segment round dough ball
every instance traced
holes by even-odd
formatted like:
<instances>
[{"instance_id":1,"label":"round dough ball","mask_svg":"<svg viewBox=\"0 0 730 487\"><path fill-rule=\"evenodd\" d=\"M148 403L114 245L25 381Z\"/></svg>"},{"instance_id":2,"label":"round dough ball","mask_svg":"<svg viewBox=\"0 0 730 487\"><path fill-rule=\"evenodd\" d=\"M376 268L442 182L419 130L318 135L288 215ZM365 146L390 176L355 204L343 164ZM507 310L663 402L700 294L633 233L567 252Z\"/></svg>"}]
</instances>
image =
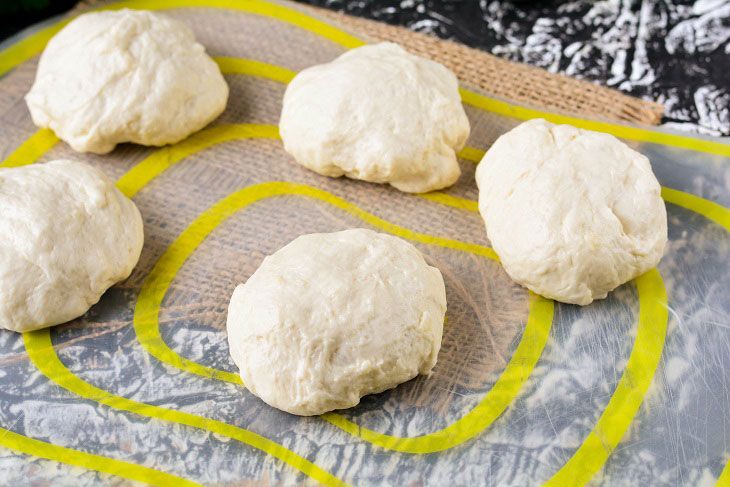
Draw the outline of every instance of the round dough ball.
<instances>
[{"instance_id":1,"label":"round dough ball","mask_svg":"<svg viewBox=\"0 0 730 487\"><path fill-rule=\"evenodd\" d=\"M34 85L25 98L35 125L44 128L50 128L76 151L106 153L122 142L133 142L145 145L163 145L177 142L211 122L224 110L228 96L228 87L215 62L206 54L203 46L196 42L190 29L182 23L153 12L126 9L118 11L105 11L84 14L72 21L50 40L40 58Z\"/></svg>"},{"instance_id":2,"label":"round dough ball","mask_svg":"<svg viewBox=\"0 0 730 487\"><path fill-rule=\"evenodd\" d=\"M387 183L402 191L416 193L440 189L454 184L460 175L456 154L464 146L470 131L469 123L461 103L456 76L439 63L409 54L396 43L381 43L352 49L329 63L308 68L299 73L289 84L284 97L280 123L280 132L286 150L302 165L322 175L334 177L343 176L378 183Z\"/></svg>"},{"instance_id":3,"label":"round dough ball","mask_svg":"<svg viewBox=\"0 0 730 487\"><path fill-rule=\"evenodd\" d=\"M489 239L510 278L539 294L563 302L584 305L605 297L608 292L656 266L662 255L667 239L667 223L665 206L660 194L660 187L647 158L610 135L536 119L524 123L498 138L479 164L476 175L479 192L479 208L485 222Z\"/></svg>"},{"instance_id":4,"label":"round dough ball","mask_svg":"<svg viewBox=\"0 0 730 487\"><path fill-rule=\"evenodd\" d=\"M429 374L436 361L441 342L446 305L444 281L439 270L428 265L415 247L399 238L363 229L352 229L341 232L301 236L264 260L259 268L247 281L236 288L230 301L227 326L231 355L247 388L271 406L299 415L314 415L358 404L362 396L387 390L420 374Z\"/></svg>"},{"instance_id":5,"label":"round dough ball","mask_svg":"<svg viewBox=\"0 0 730 487\"><path fill-rule=\"evenodd\" d=\"M143 243L143 226L140 214L134 203L113 186L103 173L87 164L68 160L57 161L9 169L0 169L0 254L0 327L20 333L66 322L84 314L111 285L128 277L139 258Z\"/></svg>"}]
</instances>

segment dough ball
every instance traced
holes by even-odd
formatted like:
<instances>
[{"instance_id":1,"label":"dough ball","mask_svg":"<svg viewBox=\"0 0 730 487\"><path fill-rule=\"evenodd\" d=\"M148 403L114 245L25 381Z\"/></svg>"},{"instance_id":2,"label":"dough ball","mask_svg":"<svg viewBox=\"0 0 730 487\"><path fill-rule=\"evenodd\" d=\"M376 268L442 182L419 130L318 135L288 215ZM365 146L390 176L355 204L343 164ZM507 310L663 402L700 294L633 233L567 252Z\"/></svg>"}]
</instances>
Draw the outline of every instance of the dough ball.
<instances>
[{"instance_id":1,"label":"dough ball","mask_svg":"<svg viewBox=\"0 0 730 487\"><path fill-rule=\"evenodd\" d=\"M265 259L248 281L235 289L230 302L227 325L231 355L247 388L271 406L299 415L314 415L358 404L362 396L387 390L420 374L429 374L436 361L441 342L446 305L444 281L439 270L428 265L415 247L399 238L363 229L353 229L335 233L303 235Z\"/></svg>"},{"instance_id":2,"label":"dough ball","mask_svg":"<svg viewBox=\"0 0 730 487\"><path fill-rule=\"evenodd\" d=\"M299 73L288 86L284 97L280 123L280 130L285 149L302 165L322 175L333 177L345 176L377 183L387 183L402 191L416 193L439 189L455 184L460 174L456 153L464 146L470 131L469 123L461 103L456 76L441 64L410 54L395 43L381 43L351 50L329 63L308 68Z\"/></svg>"},{"instance_id":3,"label":"dough ball","mask_svg":"<svg viewBox=\"0 0 730 487\"><path fill-rule=\"evenodd\" d=\"M143 226L140 214L134 203L113 186L103 173L86 164L67 160L56 161L9 169L0 169L0 257L0 328L23 332L67 322L85 313L111 285L128 277L139 258L143 243Z\"/></svg>"},{"instance_id":4,"label":"dough ball","mask_svg":"<svg viewBox=\"0 0 730 487\"><path fill-rule=\"evenodd\" d=\"M524 123L498 138L479 164L476 175L479 192L479 207L487 228L487 234L507 273L516 281L538 294L564 302L585 305L602 298L610 291L656 266L662 255L667 239L667 223L665 206L660 194L660 186L650 167L649 160L611 135L579 129L568 125L555 125L539 118Z\"/></svg>"},{"instance_id":5,"label":"dough ball","mask_svg":"<svg viewBox=\"0 0 730 487\"><path fill-rule=\"evenodd\" d=\"M40 58L34 85L25 98L35 125L44 128L50 128L76 151L106 153L122 142L133 142L145 145L163 145L177 142L211 122L224 110L228 95L228 87L218 67L184 24L162 15L146 11L124 9L119 11L106 11L84 14L72 21L50 40Z\"/></svg>"}]
</instances>

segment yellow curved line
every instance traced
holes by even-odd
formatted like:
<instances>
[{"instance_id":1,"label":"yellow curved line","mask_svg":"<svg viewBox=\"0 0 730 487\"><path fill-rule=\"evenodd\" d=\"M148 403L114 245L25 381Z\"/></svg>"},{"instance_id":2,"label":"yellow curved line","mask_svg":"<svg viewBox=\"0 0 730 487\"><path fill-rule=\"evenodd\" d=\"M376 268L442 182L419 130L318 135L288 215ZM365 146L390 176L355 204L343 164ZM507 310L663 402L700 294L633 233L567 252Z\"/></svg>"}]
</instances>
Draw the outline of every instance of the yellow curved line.
<instances>
[{"instance_id":1,"label":"yellow curved line","mask_svg":"<svg viewBox=\"0 0 730 487\"><path fill-rule=\"evenodd\" d=\"M22 435L0 427L0 446L32 455L60 462L114 475L128 479L158 486L171 487L194 487L203 485L165 472L135 464L59 446Z\"/></svg>"},{"instance_id":2,"label":"yellow curved line","mask_svg":"<svg viewBox=\"0 0 730 487\"><path fill-rule=\"evenodd\" d=\"M360 426L337 414L327 413L321 417L353 435L360 437L364 440L387 449L408 453L419 454L431 453L448 449L458 445L476 436L490 426L514 400L534 368L540 356L549 336L554 310L554 302L530 292L530 310L523 337L508 364L496 382L479 404L464 416L447 427L435 432L416 437L396 437L376 432Z\"/></svg>"},{"instance_id":3,"label":"yellow curved line","mask_svg":"<svg viewBox=\"0 0 730 487\"><path fill-rule=\"evenodd\" d=\"M260 183L241 190L225 198L198 217L174 242L156 264L142 286L135 308L134 325L139 341L148 352L160 360L177 368L203 376L243 385L238 375L198 364L177 354L164 342L159 329L159 313L163 299L174 277L187 259L209 234L234 213L257 201L279 195L297 195L315 198L348 212L374 226L397 236L424 243L470 252L494 259L494 252L489 248L414 232L382 220L334 195L307 185L283 182ZM537 362L549 335L553 314L553 302L531 293L530 311L523 336L510 361L493 387L473 410L445 429L418 437L402 438L381 434L361 427L337 414L330 413L321 417L342 429L369 442L388 449L410 453L430 453L452 447L470 439L488 427L507 407L516 396Z\"/></svg>"},{"instance_id":4,"label":"yellow curved line","mask_svg":"<svg viewBox=\"0 0 730 487\"><path fill-rule=\"evenodd\" d=\"M478 149L471 147L464 147L457 155L458 157L472 162L479 163L482 158L486 152L484 150Z\"/></svg>"},{"instance_id":5,"label":"yellow curved line","mask_svg":"<svg viewBox=\"0 0 730 487\"><path fill-rule=\"evenodd\" d=\"M276 65L249 59L226 57L213 57L214 60L223 74L241 74L262 77L286 84L297 74L296 72Z\"/></svg>"},{"instance_id":6,"label":"yellow curved line","mask_svg":"<svg viewBox=\"0 0 730 487\"><path fill-rule=\"evenodd\" d=\"M694 195L670 188L662 187L661 194L665 201L690 210L702 215L724 227L730 233L730 209L713 202Z\"/></svg>"},{"instance_id":7,"label":"yellow curved line","mask_svg":"<svg viewBox=\"0 0 730 487\"><path fill-rule=\"evenodd\" d=\"M439 191L433 191L435 192L418 194L418 196L424 199L456 208L474 212L479 212L478 202L464 198L458 197Z\"/></svg>"},{"instance_id":8,"label":"yellow curved line","mask_svg":"<svg viewBox=\"0 0 730 487\"><path fill-rule=\"evenodd\" d=\"M56 144L59 140L57 136L49 129L42 129L38 131L17 148L0 164L0 168L7 168L18 167L33 163Z\"/></svg>"},{"instance_id":9,"label":"yellow curved line","mask_svg":"<svg viewBox=\"0 0 730 487\"><path fill-rule=\"evenodd\" d=\"M120 191L130 198L159 174L189 155L219 143L235 139L256 138L262 138L279 139L278 127L272 125L254 124L232 124L230 125L218 125L203 129L177 144L159 149L136 165L119 179L116 184Z\"/></svg>"},{"instance_id":10,"label":"yellow curved line","mask_svg":"<svg viewBox=\"0 0 730 487\"><path fill-rule=\"evenodd\" d=\"M277 126L263 124L233 124L215 126L204 129L175 145L163 147L144 159L118 180L117 186L126 196L131 197L162 172L186 157L196 152L220 143L236 139L259 138L280 139ZM694 195L662 186L662 196L667 202L678 205L700 214L718 223L730 232L730 210L718 204ZM478 202L437 191L417 195L418 197L457 208L478 212ZM460 154L462 158L474 161L482 151L467 146ZM467 158L471 153L472 159ZM27 141L24 146L29 145ZM498 258L494 253L494 258Z\"/></svg>"},{"instance_id":11,"label":"yellow curved line","mask_svg":"<svg viewBox=\"0 0 730 487\"><path fill-rule=\"evenodd\" d=\"M460 88L462 101L477 108L494 113L524 120L543 118L553 123L560 124L568 124L584 129L608 133L621 138L671 146L730 157L730 144L709 140L639 128L633 126L594 121L517 106Z\"/></svg>"},{"instance_id":12,"label":"yellow curved line","mask_svg":"<svg viewBox=\"0 0 730 487\"><path fill-rule=\"evenodd\" d=\"M666 201L691 210L703 215L720 224L730 231L730 211L722 206L694 195L662 186L662 196ZM293 71L271 64L253 60L234 58L215 58L223 72L229 74L242 74L262 77L285 83L287 83L297 74ZM432 192L416 196L457 208L472 211L478 211L478 205L475 201L457 197L441 192ZM473 147L466 146L458 153L458 157L478 164L487 152ZM558 123L571 123L563 121Z\"/></svg>"},{"instance_id":13,"label":"yellow curved line","mask_svg":"<svg viewBox=\"0 0 730 487\"><path fill-rule=\"evenodd\" d=\"M730 487L730 462L729 460L725 467L721 473L714 487Z\"/></svg>"},{"instance_id":14,"label":"yellow curved line","mask_svg":"<svg viewBox=\"0 0 730 487\"><path fill-rule=\"evenodd\" d=\"M499 114L521 119L544 118L555 123L566 123L579 127L608 133L624 138L673 146L730 157L730 145L714 141L680 135L671 134L624 125L593 121L516 106L461 88L462 101L477 108ZM227 8L275 18L312 32L346 48L360 47L366 43L340 29L295 10L261 0L125 0L92 10L113 10L123 8L142 8L152 10L185 7ZM0 76L9 70L41 51L50 38L73 19L69 18L17 42L0 53Z\"/></svg>"},{"instance_id":15,"label":"yellow curved line","mask_svg":"<svg viewBox=\"0 0 730 487\"><path fill-rule=\"evenodd\" d=\"M151 405L111 394L84 381L73 374L58 358L51 342L50 329L45 329L29 332L23 334L25 346L30 359L43 374L58 385L82 397L116 409L189 426L235 439L269 454L327 486L341 486L346 484L338 478L290 450L262 436L242 428L219 421L195 415Z\"/></svg>"},{"instance_id":16,"label":"yellow curved line","mask_svg":"<svg viewBox=\"0 0 730 487\"><path fill-rule=\"evenodd\" d=\"M635 280L640 299L639 325L636 339L630 356L617 388L593 430L568 462L551 478L543 486L560 487L567 485L585 485L604 464L623 436L636 414L652 381L663 350L667 327L668 316L666 291L659 272L655 268Z\"/></svg>"}]
</instances>

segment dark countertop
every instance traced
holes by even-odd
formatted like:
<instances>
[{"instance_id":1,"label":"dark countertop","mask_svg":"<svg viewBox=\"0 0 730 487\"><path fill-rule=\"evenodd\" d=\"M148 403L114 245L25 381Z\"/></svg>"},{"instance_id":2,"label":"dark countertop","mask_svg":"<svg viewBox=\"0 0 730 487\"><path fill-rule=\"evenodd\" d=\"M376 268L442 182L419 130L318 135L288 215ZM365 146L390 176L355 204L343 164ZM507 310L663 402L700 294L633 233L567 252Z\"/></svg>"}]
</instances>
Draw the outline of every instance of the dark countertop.
<instances>
[{"instance_id":1,"label":"dark countertop","mask_svg":"<svg viewBox=\"0 0 730 487\"><path fill-rule=\"evenodd\" d=\"M445 0L420 2L412 0L299 0L307 3L382 21L461 42L501 57L598 83L638 97L664 104L666 108L663 125L680 130L730 137L730 0L704 0L684 2L674 0L614 1L558 0L535 2L520 2L501 0Z\"/></svg>"}]
</instances>

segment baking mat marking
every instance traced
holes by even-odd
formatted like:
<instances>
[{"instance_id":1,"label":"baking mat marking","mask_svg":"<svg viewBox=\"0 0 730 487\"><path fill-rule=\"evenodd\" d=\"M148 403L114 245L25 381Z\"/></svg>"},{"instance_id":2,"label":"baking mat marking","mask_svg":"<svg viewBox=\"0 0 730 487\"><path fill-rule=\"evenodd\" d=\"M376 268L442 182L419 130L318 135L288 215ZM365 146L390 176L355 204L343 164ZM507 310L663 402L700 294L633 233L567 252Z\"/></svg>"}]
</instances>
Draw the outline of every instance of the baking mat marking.
<instances>
[{"instance_id":1,"label":"baking mat marking","mask_svg":"<svg viewBox=\"0 0 730 487\"><path fill-rule=\"evenodd\" d=\"M53 347L49 328L23 334L25 346L30 359L43 374L55 383L79 396L113 408L149 417L185 425L219 434L242 442L269 454L327 486L342 486L344 482L290 450L262 436L242 428L219 421L191 414L155 406L114 395L88 383L73 374L59 359Z\"/></svg>"},{"instance_id":2,"label":"baking mat marking","mask_svg":"<svg viewBox=\"0 0 730 487\"><path fill-rule=\"evenodd\" d=\"M157 486L172 487L193 487L202 485L192 481L157 470L135 464L59 446L22 435L0 427L0 445L10 449L28 454L114 475L125 478L142 482L150 482Z\"/></svg>"}]
</instances>

